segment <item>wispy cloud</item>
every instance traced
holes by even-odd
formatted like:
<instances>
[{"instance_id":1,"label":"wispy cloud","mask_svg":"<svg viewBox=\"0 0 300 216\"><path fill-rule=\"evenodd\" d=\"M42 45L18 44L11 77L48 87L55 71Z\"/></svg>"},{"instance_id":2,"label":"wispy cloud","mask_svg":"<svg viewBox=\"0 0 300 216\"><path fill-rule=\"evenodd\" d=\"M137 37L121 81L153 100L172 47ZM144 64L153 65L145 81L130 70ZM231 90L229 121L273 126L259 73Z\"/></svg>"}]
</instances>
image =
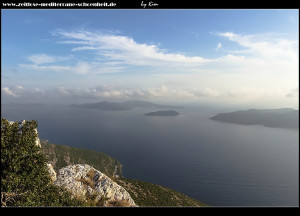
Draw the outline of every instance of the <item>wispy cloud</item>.
<instances>
[{"instance_id":1,"label":"wispy cloud","mask_svg":"<svg viewBox=\"0 0 300 216\"><path fill-rule=\"evenodd\" d=\"M60 36L64 39L58 43L65 43L69 44L80 45L73 48L72 47L72 51L94 50L98 56L100 56L110 60L117 61L121 64L132 65L136 65L165 66L173 66L173 64L178 64L189 65L187 64L201 65L205 63L210 62L210 60L197 56L186 56L182 54L166 52L165 50L161 49L156 45L152 44L138 43L134 39L127 36L104 34L100 32L92 32L84 30L73 32L59 30L54 34Z\"/></svg>"},{"instance_id":2,"label":"wispy cloud","mask_svg":"<svg viewBox=\"0 0 300 216\"><path fill-rule=\"evenodd\" d=\"M294 60L298 59L298 40L289 40L276 37L273 37L269 35L242 35L236 34L232 32L226 32L222 33L217 33L217 35L221 36L239 44L241 46L245 48L237 51L231 51L231 53L251 55L257 57L262 57L265 59L275 59L273 58L284 60L290 60L294 61Z\"/></svg>"},{"instance_id":3,"label":"wispy cloud","mask_svg":"<svg viewBox=\"0 0 300 216\"><path fill-rule=\"evenodd\" d=\"M298 93L298 89L292 89L287 95L282 91L278 90L268 91L264 89L241 87L234 87L226 91L220 91L216 89L205 87L194 88L184 87L177 88L173 86L162 85L154 87L137 88L123 87L112 85L101 85L93 87L85 88L80 87L76 88L71 88L60 86L53 89L43 90L39 88L26 88L22 86L4 87L2 89L2 95L6 101L22 103L35 102L49 103L53 102L57 103L61 102L66 103L74 103L74 101L83 102L91 101L114 100L122 101L136 99L154 101L171 101L175 102L196 101L219 103L221 104L225 102L227 103L248 104L252 102L262 107L270 107L274 106L274 102L281 104L283 103L287 106L295 106L295 102L293 102Z\"/></svg>"},{"instance_id":4,"label":"wispy cloud","mask_svg":"<svg viewBox=\"0 0 300 216\"><path fill-rule=\"evenodd\" d=\"M219 42L216 49L216 52L218 52L222 46L221 42L220 44Z\"/></svg>"},{"instance_id":5,"label":"wispy cloud","mask_svg":"<svg viewBox=\"0 0 300 216\"><path fill-rule=\"evenodd\" d=\"M272 98L276 97L287 100L294 100L297 91L292 89L298 89L298 74L299 70L298 49L298 41L286 39L272 35L243 35L232 32L215 33L214 35L226 40L216 44L215 57L207 58L200 56L191 56L162 49L160 45L138 42L131 37L110 32L81 30L76 31L56 30L54 34L59 45L68 47L72 61L63 56L56 56L44 53L34 54L28 57L30 64L19 64L20 67L39 71L60 72L71 75L78 88L71 88L54 86L55 91L45 91L44 94L56 95L57 98L62 97L87 98L99 99L103 98L126 99L138 98L143 99L186 99L225 98L235 100L252 100L267 97ZM1 89L7 97L22 97L21 90L5 87ZM100 88L99 85L117 80L124 86L111 88L105 86ZM111 76L93 76L101 74L118 73ZM234 44L235 50L230 50L230 41ZM39 92L33 90L26 93L30 94ZM87 82L81 82L83 76ZM90 82L98 86L93 88ZM135 73L130 74L133 69ZM131 74L139 74L137 76Z\"/></svg>"},{"instance_id":6,"label":"wispy cloud","mask_svg":"<svg viewBox=\"0 0 300 216\"><path fill-rule=\"evenodd\" d=\"M64 56L57 56L49 55L42 53L38 54L34 54L27 57L25 58L28 60L32 62L33 63L27 64L19 64L20 67L43 71L45 70L47 71L62 72L69 71L74 68L70 67L72 66L62 65L57 65L57 63L62 61L63 62L72 58L72 56L62 57Z\"/></svg>"},{"instance_id":7,"label":"wispy cloud","mask_svg":"<svg viewBox=\"0 0 300 216\"><path fill-rule=\"evenodd\" d=\"M18 95L16 91L13 89L6 87L2 87L2 91L4 94L4 95L15 98L20 97L20 95Z\"/></svg>"},{"instance_id":8,"label":"wispy cloud","mask_svg":"<svg viewBox=\"0 0 300 216\"><path fill-rule=\"evenodd\" d=\"M47 71L62 72L67 71L71 71L72 67L68 66L51 65L46 65L30 64L20 64L18 65L24 68L34 69L36 70L43 71L43 70Z\"/></svg>"},{"instance_id":9,"label":"wispy cloud","mask_svg":"<svg viewBox=\"0 0 300 216\"><path fill-rule=\"evenodd\" d=\"M35 54L28 57L26 58L30 61L37 65L43 64L56 62L61 61L63 61L69 59L70 57L53 56L47 55L43 53L39 54Z\"/></svg>"},{"instance_id":10,"label":"wispy cloud","mask_svg":"<svg viewBox=\"0 0 300 216\"><path fill-rule=\"evenodd\" d=\"M29 56L28 59L29 60L34 63L39 65L40 64L55 62L55 60L56 62L55 57L50 56L46 55L43 53L41 54L37 54Z\"/></svg>"},{"instance_id":11,"label":"wispy cloud","mask_svg":"<svg viewBox=\"0 0 300 216\"><path fill-rule=\"evenodd\" d=\"M26 98L38 97L41 99L43 99L39 96L43 96L45 93L45 91L39 88L26 89L26 88L20 85L15 85L17 86L6 87L2 87L2 96L10 98L21 98L28 97Z\"/></svg>"},{"instance_id":12,"label":"wispy cloud","mask_svg":"<svg viewBox=\"0 0 300 216\"><path fill-rule=\"evenodd\" d=\"M20 67L40 71L54 72L63 73L76 74L81 75L88 74L92 75L99 74L103 74L119 72L122 68L122 67L114 65L114 63L112 62L104 62L88 61L76 60L78 61L74 64L69 65L63 64L65 65L59 65L55 64L45 65L41 63L39 64L19 64Z\"/></svg>"},{"instance_id":13,"label":"wispy cloud","mask_svg":"<svg viewBox=\"0 0 300 216\"><path fill-rule=\"evenodd\" d=\"M297 88L290 90L286 95L286 97L293 98L298 98L299 96L299 88Z\"/></svg>"}]
</instances>

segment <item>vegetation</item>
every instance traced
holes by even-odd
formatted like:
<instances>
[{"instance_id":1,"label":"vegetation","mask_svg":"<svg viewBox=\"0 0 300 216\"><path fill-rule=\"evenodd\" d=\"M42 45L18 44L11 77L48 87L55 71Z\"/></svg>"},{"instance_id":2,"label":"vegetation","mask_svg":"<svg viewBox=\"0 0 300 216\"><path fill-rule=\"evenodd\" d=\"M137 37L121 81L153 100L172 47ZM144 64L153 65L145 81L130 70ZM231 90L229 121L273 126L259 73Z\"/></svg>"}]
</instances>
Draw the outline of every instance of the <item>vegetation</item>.
<instances>
[{"instance_id":1,"label":"vegetation","mask_svg":"<svg viewBox=\"0 0 300 216\"><path fill-rule=\"evenodd\" d=\"M10 123L6 119L2 118L1 121L1 206L79 206L83 204L81 201L71 198L71 194L56 186L51 182L46 165L46 156L41 152L39 147L35 145L37 122L35 121L27 121L23 124L19 122Z\"/></svg>"},{"instance_id":2,"label":"vegetation","mask_svg":"<svg viewBox=\"0 0 300 216\"><path fill-rule=\"evenodd\" d=\"M201 202L176 191L169 188L158 185L137 180L129 179L125 178L121 178L116 180L116 182L127 190L130 194L135 203L140 206L195 206L193 207L208 206Z\"/></svg>"},{"instance_id":3,"label":"vegetation","mask_svg":"<svg viewBox=\"0 0 300 216\"><path fill-rule=\"evenodd\" d=\"M42 151L46 154L48 162L52 164L56 172L60 169L68 165L75 164L79 164L81 163L88 164L98 170L99 170L108 176L111 177L118 175L119 177L121 174L121 163L115 159L103 153L95 151L90 150L71 147L67 146L52 144L45 140L41 140Z\"/></svg>"},{"instance_id":4,"label":"vegetation","mask_svg":"<svg viewBox=\"0 0 300 216\"><path fill-rule=\"evenodd\" d=\"M136 180L124 178L113 178L114 181L125 188L130 194L137 205L142 206L206 206L206 204L202 203L183 194L175 191L171 189L154 184ZM120 162L103 153L90 150L83 149L66 146L51 144L46 141L41 141L42 149L47 155L48 160L52 163L56 161L55 168L57 170L68 165L82 163L91 165L91 166L109 176L113 176L112 174L114 170L115 164L118 168L118 175L121 176L121 166ZM126 203L110 203L114 206L126 206ZM89 206L99 206L95 202L89 199ZM86 185L93 186L87 179L82 180Z\"/></svg>"},{"instance_id":5,"label":"vegetation","mask_svg":"<svg viewBox=\"0 0 300 216\"><path fill-rule=\"evenodd\" d=\"M1 207L19 206L36 207L49 206L53 206L57 207L62 206L103 206L106 200L105 198L97 199L98 194L89 194L85 197L74 197L72 194L61 187L54 185L51 179L46 165L49 157L36 145L35 141L38 135L35 130L38 125L36 121L27 121L23 124L20 122L11 123L2 117L1 122ZM126 206L125 204L116 202L117 203L109 203L110 206ZM88 152L83 150L81 156ZM78 151L78 149L73 149L72 153Z\"/></svg>"}]
</instances>

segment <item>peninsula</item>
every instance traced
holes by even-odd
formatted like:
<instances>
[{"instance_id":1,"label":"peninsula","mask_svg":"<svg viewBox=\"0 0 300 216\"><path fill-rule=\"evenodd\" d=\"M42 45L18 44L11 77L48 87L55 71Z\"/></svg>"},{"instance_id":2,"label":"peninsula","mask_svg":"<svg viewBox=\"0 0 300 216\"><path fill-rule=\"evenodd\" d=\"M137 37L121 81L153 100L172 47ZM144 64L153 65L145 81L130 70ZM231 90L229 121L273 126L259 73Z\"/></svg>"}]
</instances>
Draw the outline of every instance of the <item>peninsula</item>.
<instances>
[{"instance_id":1,"label":"peninsula","mask_svg":"<svg viewBox=\"0 0 300 216\"><path fill-rule=\"evenodd\" d=\"M263 109L259 110L257 109L253 109L238 111L227 113L221 113L214 116L209 119L218 121L238 124L249 125L262 125L268 127L284 128L291 129L299 129L299 110L295 110L290 108L281 108L279 109Z\"/></svg>"}]
</instances>

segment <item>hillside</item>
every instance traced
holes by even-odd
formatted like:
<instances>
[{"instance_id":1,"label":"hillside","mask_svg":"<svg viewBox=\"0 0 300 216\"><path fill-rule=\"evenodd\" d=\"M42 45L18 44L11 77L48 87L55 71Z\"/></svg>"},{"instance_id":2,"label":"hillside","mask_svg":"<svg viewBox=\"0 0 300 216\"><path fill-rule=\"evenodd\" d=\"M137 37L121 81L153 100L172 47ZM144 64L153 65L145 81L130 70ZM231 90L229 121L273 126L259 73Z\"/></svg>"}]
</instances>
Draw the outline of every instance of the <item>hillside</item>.
<instances>
[{"instance_id":1,"label":"hillside","mask_svg":"<svg viewBox=\"0 0 300 216\"><path fill-rule=\"evenodd\" d=\"M238 111L227 113L222 113L218 114L210 119L218 121L238 124L251 125L262 125L268 127L284 128L291 129L295 129L299 128L299 110L296 110L288 108L282 108L280 109L264 109L260 110L254 109Z\"/></svg>"},{"instance_id":2,"label":"hillside","mask_svg":"<svg viewBox=\"0 0 300 216\"><path fill-rule=\"evenodd\" d=\"M108 176L112 177L113 176L121 176L121 170L122 166L120 162L113 158L101 152L94 151L61 145L52 144L45 140L41 140L42 151L46 154L48 162L52 164L53 167L56 172L60 169L66 166L74 164L79 164L83 163L88 164L101 171Z\"/></svg>"},{"instance_id":3,"label":"hillside","mask_svg":"<svg viewBox=\"0 0 300 216\"><path fill-rule=\"evenodd\" d=\"M116 179L117 183L126 189L134 200L137 205L142 206L191 206L195 207L208 206L208 205L201 202L169 188L154 184L137 180L129 179L125 178Z\"/></svg>"},{"instance_id":4,"label":"hillside","mask_svg":"<svg viewBox=\"0 0 300 216\"><path fill-rule=\"evenodd\" d=\"M138 206L207 206L207 205L189 197L183 194L168 188L158 185L137 180L129 179L121 177L121 165L118 161L103 153L90 150L75 148L67 146L57 145L49 143L42 139L41 143L43 151L46 153L47 157L52 164L54 164L55 170L57 170L68 165L78 164L79 163L84 164L88 164L96 169L97 169L109 176L113 176L114 170L116 165L118 171L117 172L119 179L115 174L113 179L120 185L126 189Z\"/></svg>"}]
</instances>

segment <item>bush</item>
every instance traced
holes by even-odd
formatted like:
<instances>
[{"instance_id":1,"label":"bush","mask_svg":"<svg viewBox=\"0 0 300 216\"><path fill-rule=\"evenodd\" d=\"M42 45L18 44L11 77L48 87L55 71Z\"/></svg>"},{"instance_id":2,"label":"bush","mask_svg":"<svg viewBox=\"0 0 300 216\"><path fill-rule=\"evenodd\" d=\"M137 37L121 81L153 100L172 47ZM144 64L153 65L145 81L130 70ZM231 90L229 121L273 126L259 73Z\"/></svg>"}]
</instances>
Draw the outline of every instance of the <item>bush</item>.
<instances>
[{"instance_id":1,"label":"bush","mask_svg":"<svg viewBox=\"0 0 300 216\"><path fill-rule=\"evenodd\" d=\"M80 201L71 198L71 194L56 186L52 182L50 178L46 164L46 156L39 150L41 150L35 143L37 136L36 129L38 125L37 121L27 121L23 123L19 122L11 123L2 117L1 122L1 206L76 206L81 205Z\"/></svg>"}]
</instances>

